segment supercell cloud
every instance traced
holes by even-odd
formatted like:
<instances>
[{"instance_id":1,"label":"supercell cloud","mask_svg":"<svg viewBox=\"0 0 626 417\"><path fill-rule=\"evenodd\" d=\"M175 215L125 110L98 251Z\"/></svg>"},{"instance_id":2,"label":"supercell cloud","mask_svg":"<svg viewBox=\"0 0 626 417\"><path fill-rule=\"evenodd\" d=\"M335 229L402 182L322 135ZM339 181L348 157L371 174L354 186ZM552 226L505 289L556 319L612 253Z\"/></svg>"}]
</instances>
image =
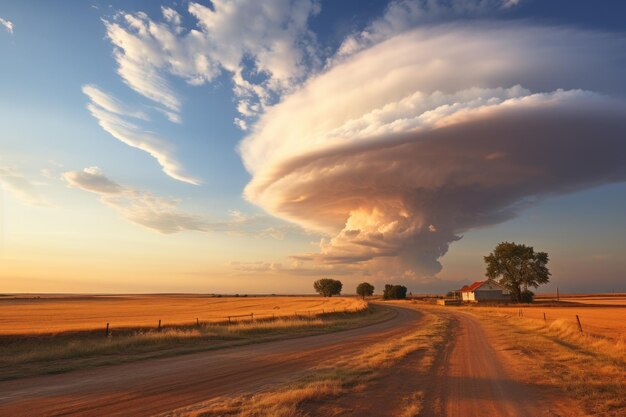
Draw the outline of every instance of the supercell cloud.
<instances>
[{"instance_id":1,"label":"supercell cloud","mask_svg":"<svg viewBox=\"0 0 626 417\"><path fill-rule=\"evenodd\" d=\"M319 251L297 255L296 259L331 264L360 264L370 272L421 279L441 271L440 259L451 244L469 230L503 222L516 216L524 208L544 198L626 179L626 93L620 69L626 64L626 41L613 35L562 28L548 28L519 23L506 25L475 22L471 27L452 24L427 27L403 33L346 58L327 71L308 80L302 88L267 110L240 146L241 157L253 178L244 191L247 198L272 214L328 236L321 241Z\"/></svg>"}]
</instances>

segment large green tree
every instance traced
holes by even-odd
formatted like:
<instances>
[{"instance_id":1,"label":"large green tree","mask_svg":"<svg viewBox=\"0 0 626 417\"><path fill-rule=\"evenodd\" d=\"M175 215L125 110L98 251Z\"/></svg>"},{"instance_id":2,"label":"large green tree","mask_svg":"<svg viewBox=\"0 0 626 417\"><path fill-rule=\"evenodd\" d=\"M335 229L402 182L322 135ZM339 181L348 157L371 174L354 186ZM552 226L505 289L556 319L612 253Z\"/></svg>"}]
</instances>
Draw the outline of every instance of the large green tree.
<instances>
[{"instance_id":1,"label":"large green tree","mask_svg":"<svg viewBox=\"0 0 626 417\"><path fill-rule=\"evenodd\" d=\"M334 279L324 278L314 282L314 289L321 295L325 297L330 297L333 295L339 295L341 292L343 284L339 281Z\"/></svg>"},{"instance_id":2,"label":"large green tree","mask_svg":"<svg viewBox=\"0 0 626 417\"><path fill-rule=\"evenodd\" d=\"M535 252L533 247L511 242L502 242L496 246L493 252L484 258L487 266L486 275L490 278L495 279L499 279L499 283L510 290L515 300L519 302L523 301L524 293L528 293L528 288L532 287L536 288L540 285L549 282L550 276L551 275L547 266L549 260L547 252Z\"/></svg>"},{"instance_id":3,"label":"large green tree","mask_svg":"<svg viewBox=\"0 0 626 417\"><path fill-rule=\"evenodd\" d=\"M367 282L362 282L364 283L359 284L356 289L356 293L364 299L367 296L372 296L374 292L374 288L375 289L373 285Z\"/></svg>"}]
</instances>

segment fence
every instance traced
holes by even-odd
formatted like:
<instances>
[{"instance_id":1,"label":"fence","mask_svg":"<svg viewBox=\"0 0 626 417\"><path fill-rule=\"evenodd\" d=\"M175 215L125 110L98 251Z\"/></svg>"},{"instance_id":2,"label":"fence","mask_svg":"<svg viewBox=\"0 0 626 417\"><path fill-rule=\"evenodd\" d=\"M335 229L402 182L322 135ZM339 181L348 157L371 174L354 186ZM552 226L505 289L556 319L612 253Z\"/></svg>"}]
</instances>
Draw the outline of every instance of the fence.
<instances>
[{"instance_id":1,"label":"fence","mask_svg":"<svg viewBox=\"0 0 626 417\"><path fill-rule=\"evenodd\" d=\"M199 327L202 325L229 325L241 322L268 321L291 318L307 319L338 314L353 314L369 310L369 305L366 304L363 308L324 309L310 310L297 310L292 313L281 314L271 313L256 313L252 312L247 314L231 315L207 318L202 320L198 317L190 323L168 323L167 328L187 328L195 326ZM155 329L160 332L164 327L160 318L155 328L144 326L131 327L127 326L119 328L116 330L129 331L134 330L151 329ZM110 322L106 322L105 333L106 337L112 336L112 327Z\"/></svg>"},{"instance_id":2,"label":"fence","mask_svg":"<svg viewBox=\"0 0 626 417\"><path fill-rule=\"evenodd\" d=\"M573 317L574 315L576 321L575 323L579 332L579 333L583 334L583 328L582 323L578 314L574 314ZM524 318L524 309L520 308L517 313L517 317L522 318ZM545 311L542 311L544 324L548 322L548 317ZM553 320L565 319L565 317L560 316ZM536 320L542 320L540 319L530 318Z\"/></svg>"}]
</instances>

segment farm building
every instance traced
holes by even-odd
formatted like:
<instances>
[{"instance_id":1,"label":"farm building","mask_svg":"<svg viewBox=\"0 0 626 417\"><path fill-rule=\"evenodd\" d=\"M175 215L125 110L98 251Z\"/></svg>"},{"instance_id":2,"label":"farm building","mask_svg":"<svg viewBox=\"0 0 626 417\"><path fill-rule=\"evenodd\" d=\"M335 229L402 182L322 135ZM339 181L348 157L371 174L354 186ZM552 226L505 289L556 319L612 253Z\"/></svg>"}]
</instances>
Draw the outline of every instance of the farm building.
<instances>
[{"instance_id":1,"label":"farm building","mask_svg":"<svg viewBox=\"0 0 626 417\"><path fill-rule=\"evenodd\" d=\"M511 294L507 289L493 280L487 279L488 280L474 282L473 284L466 286L455 292L459 295L462 300L468 302L495 301L511 301Z\"/></svg>"}]
</instances>

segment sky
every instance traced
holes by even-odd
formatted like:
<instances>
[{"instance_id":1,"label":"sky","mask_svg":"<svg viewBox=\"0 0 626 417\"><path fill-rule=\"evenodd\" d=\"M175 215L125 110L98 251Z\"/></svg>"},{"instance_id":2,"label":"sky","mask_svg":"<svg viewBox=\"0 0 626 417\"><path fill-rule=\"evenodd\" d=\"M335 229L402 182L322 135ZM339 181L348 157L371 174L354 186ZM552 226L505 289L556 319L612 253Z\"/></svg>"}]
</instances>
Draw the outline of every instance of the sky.
<instances>
[{"instance_id":1,"label":"sky","mask_svg":"<svg viewBox=\"0 0 626 417\"><path fill-rule=\"evenodd\" d=\"M0 293L312 293L312 281L329 276L344 282L344 292L352 293L359 282L404 284L414 293L445 292L485 277L484 257L503 240L524 243L550 255L551 282L538 291L585 292L626 291L626 86L626 5L616 1L526 0L326 0L66 1L62 8L50 1L0 1Z\"/></svg>"}]
</instances>

